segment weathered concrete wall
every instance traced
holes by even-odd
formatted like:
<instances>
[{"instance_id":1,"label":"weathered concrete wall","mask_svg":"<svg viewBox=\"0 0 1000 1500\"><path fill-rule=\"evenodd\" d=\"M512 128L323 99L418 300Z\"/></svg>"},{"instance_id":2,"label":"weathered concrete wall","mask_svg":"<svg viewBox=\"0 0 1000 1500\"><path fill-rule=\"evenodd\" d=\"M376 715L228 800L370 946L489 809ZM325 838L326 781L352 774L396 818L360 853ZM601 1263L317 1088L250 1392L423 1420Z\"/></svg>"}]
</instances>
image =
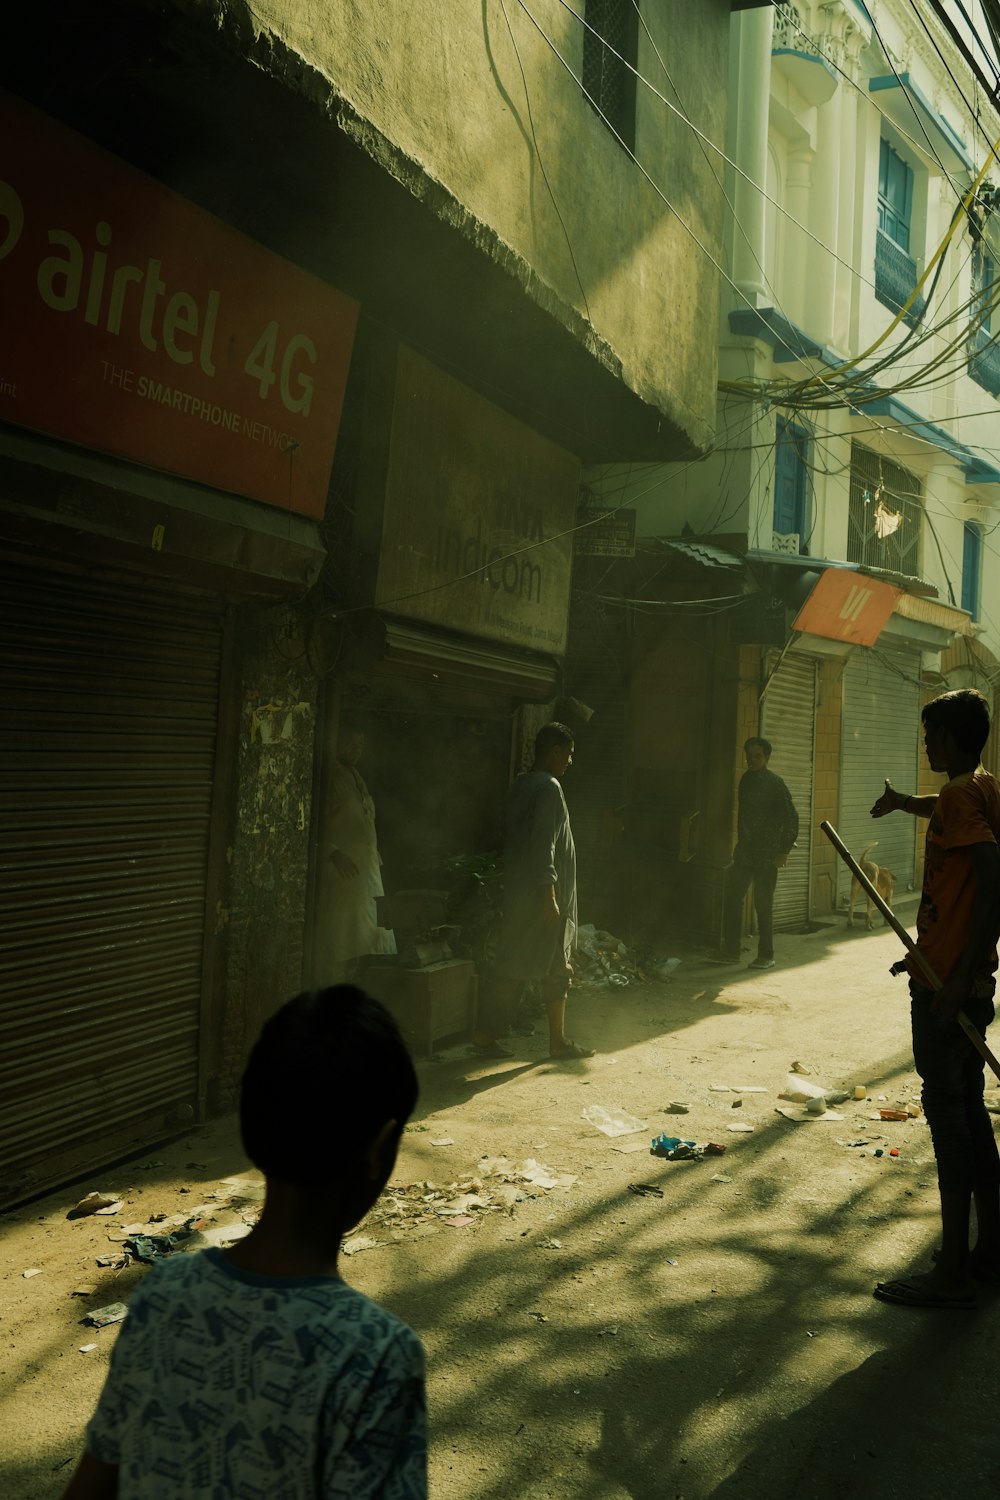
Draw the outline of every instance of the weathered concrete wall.
<instances>
[{"instance_id":1,"label":"weathered concrete wall","mask_svg":"<svg viewBox=\"0 0 1000 1500\"><path fill-rule=\"evenodd\" d=\"M718 162L690 127L640 82L637 89L636 166L589 105L579 85L584 33L581 22L555 0L536 0L531 17L518 6L445 0L430 9L393 0L258 0L252 10L240 0L175 0L180 9L210 15L257 64L335 114L340 128L436 214L520 280L524 291L558 317L641 397L667 414L703 449L714 430L718 280L722 205ZM728 0L675 0L667 7L648 7L639 39L639 71L712 141L722 143L725 122L729 19Z\"/></svg>"},{"instance_id":2,"label":"weathered concrete wall","mask_svg":"<svg viewBox=\"0 0 1000 1500\"><path fill-rule=\"evenodd\" d=\"M228 876L227 904L219 919L228 923L225 1013L216 1045L216 1077L212 1105L221 1109L232 1103L245 1056L264 1019L302 986L317 683L303 634L303 615L283 606L245 611L238 625L233 681L239 708L238 740L231 769L234 816L227 852Z\"/></svg>"}]
</instances>

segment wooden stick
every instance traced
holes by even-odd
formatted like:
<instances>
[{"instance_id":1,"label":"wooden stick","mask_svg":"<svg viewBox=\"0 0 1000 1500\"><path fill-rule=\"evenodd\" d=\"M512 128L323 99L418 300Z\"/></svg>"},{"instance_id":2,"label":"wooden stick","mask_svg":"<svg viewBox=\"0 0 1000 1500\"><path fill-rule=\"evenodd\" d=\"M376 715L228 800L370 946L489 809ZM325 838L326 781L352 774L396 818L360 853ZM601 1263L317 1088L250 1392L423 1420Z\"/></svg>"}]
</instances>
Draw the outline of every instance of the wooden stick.
<instances>
[{"instance_id":1,"label":"wooden stick","mask_svg":"<svg viewBox=\"0 0 1000 1500\"><path fill-rule=\"evenodd\" d=\"M923 971L930 988L934 991L940 990L942 985L934 970L860 866L829 822L823 821L820 827L859 883ZM989 1048L984 1039L972 1024L965 1011L960 1009L957 1013L956 1019L968 1037L1000 1081L1000 1063Z\"/></svg>"}]
</instances>

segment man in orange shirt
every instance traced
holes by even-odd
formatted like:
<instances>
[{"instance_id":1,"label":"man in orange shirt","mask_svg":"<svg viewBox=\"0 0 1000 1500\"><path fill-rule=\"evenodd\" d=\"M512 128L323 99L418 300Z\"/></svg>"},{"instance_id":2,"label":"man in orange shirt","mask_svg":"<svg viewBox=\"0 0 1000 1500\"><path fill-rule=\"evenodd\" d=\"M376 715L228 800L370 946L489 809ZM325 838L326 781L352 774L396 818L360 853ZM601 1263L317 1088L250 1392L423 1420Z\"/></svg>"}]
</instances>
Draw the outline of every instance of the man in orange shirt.
<instances>
[{"instance_id":1,"label":"man in orange shirt","mask_svg":"<svg viewBox=\"0 0 1000 1500\"><path fill-rule=\"evenodd\" d=\"M993 1002L1000 918L1000 783L978 763L991 726L987 700L974 689L961 689L937 697L922 710L926 753L931 768L949 778L936 796L903 795L889 784L870 812L874 818L899 810L928 819L923 894L917 916L917 949L942 984L935 992L918 960L909 958L914 1063L923 1085L922 1098L937 1162L943 1240L932 1271L876 1285L875 1297L907 1306L964 1308L976 1305L972 1277L1000 1286L1000 1163L991 1120L983 1105L984 1061L955 1019L961 1008L983 1037L995 1014ZM969 1251L970 1207L974 1198L978 1241Z\"/></svg>"}]
</instances>

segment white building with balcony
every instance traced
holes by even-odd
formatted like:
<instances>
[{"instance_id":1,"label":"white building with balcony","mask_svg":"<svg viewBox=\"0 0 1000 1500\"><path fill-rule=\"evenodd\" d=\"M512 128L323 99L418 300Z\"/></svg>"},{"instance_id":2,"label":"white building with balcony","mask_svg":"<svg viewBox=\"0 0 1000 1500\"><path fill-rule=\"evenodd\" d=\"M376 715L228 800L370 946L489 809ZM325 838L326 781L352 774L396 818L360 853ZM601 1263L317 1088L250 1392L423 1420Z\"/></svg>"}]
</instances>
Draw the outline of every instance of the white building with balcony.
<instances>
[{"instance_id":1,"label":"white building with balcony","mask_svg":"<svg viewBox=\"0 0 1000 1500\"><path fill-rule=\"evenodd\" d=\"M1000 158L1000 118L932 8L896 0L799 0L734 16L731 49L731 113L724 172L730 224L721 328L718 439L712 456L692 465L605 467L585 475L593 503L635 506L639 552L699 554L714 586L698 590L675 566L662 565L659 625L665 664L698 646L711 679L686 721L700 747L686 772L702 823L701 858L714 867L725 861L732 797L718 816L721 754L733 786L743 734L761 732L775 743L772 767L787 779L799 806L804 831L778 891L780 918L791 927L844 904L848 881L816 826L828 817L855 850L879 837L878 861L896 872L900 898L918 882L922 852L913 820L890 820L873 828L867 813L886 776L905 790L928 782L920 738L920 704L946 687L976 685L995 703L1000 677ZM799 610L831 568L860 574L853 601L886 585L896 591L889 618L867 645L836 623L815 634ZM651 736L633 733L632 764L640 780L655 762L664 776L677 769ZM725 558L743 560L745 596L738 594ZM648 716L633 695L633 731Z\"/></svg>"}]
</instances>

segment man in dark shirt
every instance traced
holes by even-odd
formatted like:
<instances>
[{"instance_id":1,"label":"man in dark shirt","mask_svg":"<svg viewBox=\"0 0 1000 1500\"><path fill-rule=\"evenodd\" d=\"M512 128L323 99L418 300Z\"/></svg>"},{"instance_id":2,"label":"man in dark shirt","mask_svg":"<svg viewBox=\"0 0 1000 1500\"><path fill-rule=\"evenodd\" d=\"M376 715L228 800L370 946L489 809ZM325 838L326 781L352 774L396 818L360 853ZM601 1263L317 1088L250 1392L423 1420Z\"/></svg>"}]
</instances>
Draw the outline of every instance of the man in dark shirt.
<instances>
[{"instance_id":1,"label":"man in dark shirt","mask_svg":"<svg viewBox=\"0 0 1000 1500\"><path fill-rule=\"evenodd\" d=\"M758 929L758 953L750 968L767 970L774 966L773 935L773 899L778 869L783 866L798 834L798 816L785 782L767 768L773 746L767 740L753 736L745 742L744 751L747 768L739 784L738 838L727 880L723 922L723 945L719 961L733 964L740 959L743 902L751 884Z\"/></svg>"}]
</instances>

